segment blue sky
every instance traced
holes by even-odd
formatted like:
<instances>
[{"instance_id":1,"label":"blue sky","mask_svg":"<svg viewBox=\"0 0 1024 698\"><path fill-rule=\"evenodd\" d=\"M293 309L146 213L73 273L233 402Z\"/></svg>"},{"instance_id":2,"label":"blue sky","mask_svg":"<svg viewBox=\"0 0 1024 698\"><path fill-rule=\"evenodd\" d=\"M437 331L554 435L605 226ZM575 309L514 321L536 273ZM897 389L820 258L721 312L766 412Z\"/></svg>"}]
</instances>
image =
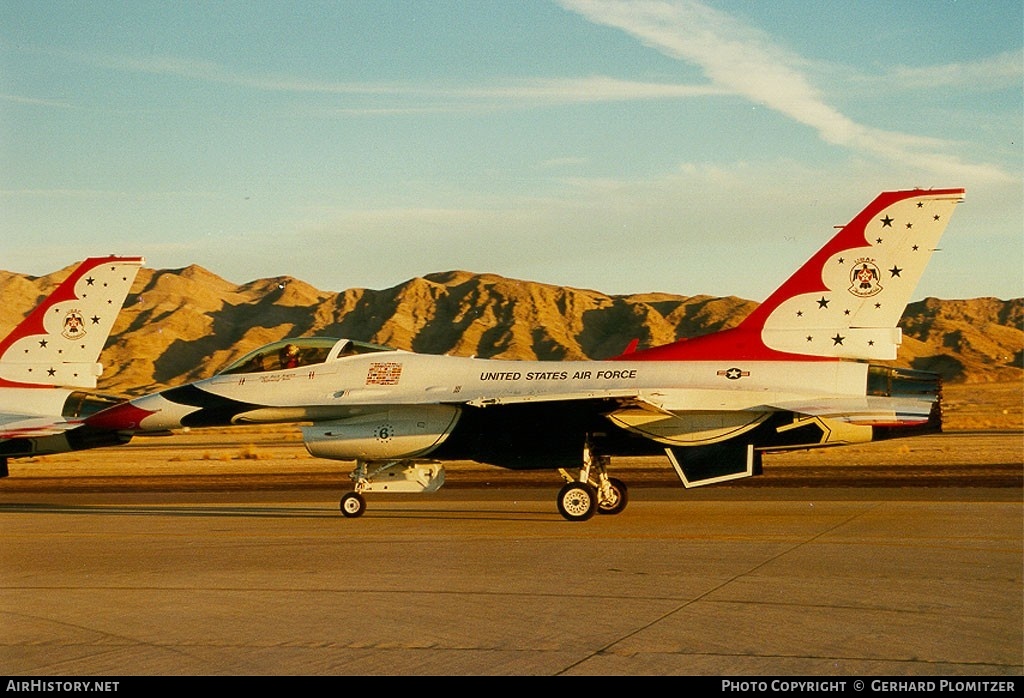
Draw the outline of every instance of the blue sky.
<instances>
[{"instance_id":1,"label":"blue sky","mask_svg":"<svg viewBox=\"0 0 1024 698\"><path fill-rule=\"evenodd\" d=\"M143 254L154 269L198 264L236 283L288 274L323 289L386 288L427 273L457 269L603 291L728 295L761 300L881 190L965 186L968 193L914 297L1024 297L1023 9L1019 0L810 2L516 0L305 2L60 2L8 0L0 5L0 269L44 275L92 254Z\"/></svg>"}]
</instances>

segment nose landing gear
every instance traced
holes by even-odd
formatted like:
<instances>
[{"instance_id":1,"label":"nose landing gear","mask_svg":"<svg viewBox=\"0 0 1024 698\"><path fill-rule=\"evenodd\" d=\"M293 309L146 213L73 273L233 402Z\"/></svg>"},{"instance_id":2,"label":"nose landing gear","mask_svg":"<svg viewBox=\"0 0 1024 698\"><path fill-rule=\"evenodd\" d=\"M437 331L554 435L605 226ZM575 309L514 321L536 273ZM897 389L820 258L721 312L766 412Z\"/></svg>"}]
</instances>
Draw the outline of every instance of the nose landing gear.
<instances>
[{"instance_id":1,"label":"nose landing gear","mask_svg":"<svg viewBox=\"0 0 1024 698\"><path fill-rule=\"evenodd\" d=\"M362 515L366 508L365 492L385 491L418 493L435 491L443 485L445 477L444 468L437 462L416 462L409 460L388 461L375 463L359 460L350 475L354 483L354 491L347 493L341 498L339 507L342 514L348 518L355 518Z\"/></svg>"}]
</instances>

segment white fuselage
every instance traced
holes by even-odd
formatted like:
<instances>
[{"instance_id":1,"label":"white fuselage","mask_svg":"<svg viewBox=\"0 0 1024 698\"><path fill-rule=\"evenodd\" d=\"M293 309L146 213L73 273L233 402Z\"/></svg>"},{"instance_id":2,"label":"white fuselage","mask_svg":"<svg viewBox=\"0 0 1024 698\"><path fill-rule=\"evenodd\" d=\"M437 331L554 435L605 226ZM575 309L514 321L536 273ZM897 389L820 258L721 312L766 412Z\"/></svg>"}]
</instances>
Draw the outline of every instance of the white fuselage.
<instances>
[{"instance_id":1,"label":"white fuselage","mask_svg":"<svg viewBox=\"0 0 1024 698\"><path fill-rule=\"evenodd\" d=\"M258 423L339 418L395 405L458 404L477 406L592 398L630 398L655 409L701 411L768 410L770 405L784 401L865 396L867 364L833 361L696 361L692 362L604 361L576 361L554 362L496 360L427 355L395 351L347 357L311 366L258 373L220 375L192 384L195 389L239 405L226 423ZM182 404L173 389L131 401L133 405L149 413L137 426L143 430L169 430L188 423L188 416L205 408L198 404Z\"/></svg>"}]
</instances>

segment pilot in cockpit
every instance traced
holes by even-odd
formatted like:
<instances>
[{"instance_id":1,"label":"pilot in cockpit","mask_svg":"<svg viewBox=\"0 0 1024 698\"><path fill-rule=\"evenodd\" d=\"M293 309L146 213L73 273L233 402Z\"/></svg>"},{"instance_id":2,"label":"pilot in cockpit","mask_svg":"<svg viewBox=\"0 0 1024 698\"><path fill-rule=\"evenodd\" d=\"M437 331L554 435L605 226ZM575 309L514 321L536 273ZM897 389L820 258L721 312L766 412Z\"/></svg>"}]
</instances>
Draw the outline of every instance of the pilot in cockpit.
<instances>
[{"instance_id":1,"label":"pilot in cockpit","mask_svg":"<svg viewBox=\"0 0 1024 698\"><path fill-rule=\"evenodd\" d=\"M279 355L281 369L294 368L299 366L299 350L297 346L293 344L287 344L281 351Z\"/></svg>"}]
</instances>

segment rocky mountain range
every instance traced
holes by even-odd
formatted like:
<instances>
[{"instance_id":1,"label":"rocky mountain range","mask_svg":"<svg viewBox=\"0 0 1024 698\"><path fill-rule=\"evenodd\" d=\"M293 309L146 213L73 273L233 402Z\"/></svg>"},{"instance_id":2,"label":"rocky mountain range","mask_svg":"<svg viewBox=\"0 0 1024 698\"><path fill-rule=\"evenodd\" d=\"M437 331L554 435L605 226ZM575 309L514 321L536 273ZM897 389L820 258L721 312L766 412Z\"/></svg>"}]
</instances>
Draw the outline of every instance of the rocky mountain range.
<instances>
[{"instance_id":1,"label":"rocky mountain range","mask_svg":"<svg viewBox=\"0 0 1024 698\"><path fill-rule=\"evenodd\" d=\"M292 277L265 278L238 286L194 264L182 269L141 269L101 359L105 367L99 388L115 394L131 395L211 375L230 361L263 344L290 336L347 337L419 352L498 358L555 360L607 358L621 353L635 337L643 348L736 326L758 303L735 297L685 296L657 293L618 295L459 271L430 274L383 290L349 289L338 293L322 291ZM951 300L928 298L910 304L903 318L904 342L895 365L937 371L952 383L1024 381L1024 298L1005 300L986 298ZM70 267L39 278L0 270L0 332L7 333L71 271Z\"/></svg>"}]
</instances>

